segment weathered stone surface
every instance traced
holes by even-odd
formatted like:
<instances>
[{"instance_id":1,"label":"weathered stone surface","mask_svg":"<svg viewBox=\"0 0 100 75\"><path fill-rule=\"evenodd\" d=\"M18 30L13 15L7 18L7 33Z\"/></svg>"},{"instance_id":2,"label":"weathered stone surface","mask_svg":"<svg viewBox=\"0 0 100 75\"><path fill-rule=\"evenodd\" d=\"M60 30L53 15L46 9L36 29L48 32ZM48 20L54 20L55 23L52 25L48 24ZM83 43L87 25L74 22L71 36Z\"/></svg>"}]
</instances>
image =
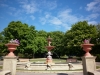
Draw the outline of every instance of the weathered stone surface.
<instances>
[{"instance_id":1,"label":"weathered stone surface","mask_svg":"<svg viewBox=\"0 0 100 75\"><path fill-rule=\"evenodd\" d=\"M83 73L84 75L88 75L88 72L92 72L96 71L96 67L95 58L97 57L93 56L89 57L83 56L82 59L83 69Z\"/></svg>"},{"instance_id":2,"label":"weathered stone surface","mask_svg":"<svg viewBox=\"0 0 100 75\"><path fill-rule=\"evenodd\" d=\"M100 72L94 71L96 72L88 72L88 75L100 75Z\"/></svg>"},{"instance_id":3,"label":"weathered stone surface","mask_svg":"<svg viewBox=\"0 0 100 75\"><path fill-rule=\"evenodd\" d=\"M16 69L17 61L17 57L16 56L14 57L5 56L3 62L3 71L10 70L11 71L11 75L16 75Z\"/></svg>"},{"instance_id":4,"label":"weathered stone surface","mask_svg":"<svg viewBox=\"0 0 100 75\"><path fill-rule=\"evenodd\" d=\"M4 70L6 71L2 71L1 70L0 75L11 75L11 72L8 70Z\"/></svg>"}]
</instances>

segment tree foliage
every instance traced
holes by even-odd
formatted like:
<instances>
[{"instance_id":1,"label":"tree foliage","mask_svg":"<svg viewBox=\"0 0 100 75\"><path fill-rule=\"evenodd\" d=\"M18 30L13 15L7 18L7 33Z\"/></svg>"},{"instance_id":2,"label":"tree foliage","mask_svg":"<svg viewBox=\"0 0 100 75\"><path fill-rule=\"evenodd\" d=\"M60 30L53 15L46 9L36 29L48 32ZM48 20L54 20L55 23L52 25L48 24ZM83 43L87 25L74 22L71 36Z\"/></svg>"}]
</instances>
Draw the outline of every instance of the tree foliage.
<instances>
[{"instance_id":1,"label":"tree foliage","mask_svg":"<svg viewBox=\"0 0 100 75\"><path fill-rule=\"evenodd\" d=\"M80 20L80 22L73 24L71 29L66 32L64 38L65 43L64 41L64 43L67 47L69 54L75 55L78 54L76 55L80 54L81 51L76 51L79 50L81 49L80 46L83 42L84 39L89 39L89 38L93 39L95 35L96 37L97 35L97 31L95 26L93 25L89 25L87 21L86 21L81 22Z\"/></svg>"},{"instance_id":2,"label":"tree foliage","mask_svg":"<svg viewBox=\"0 0 100 75\"><path fill-rule=\"evenodd\" d=\"M98 33L96 40L97 44L100 44L100 24L96 25L96 26Z\"/></svg>"},{"instance_id":3,"label":"tree foliage","mask_svg":"<svg viewBox=\"0 0 100 75\"><path fill-rule=\"evenodd\" d=\"M37 50L35 54L35 57L45 57L45 55L47 52L46 48L45 48L47 45L47 40L46 42L47 36L47 32L42 30L38 31L37 31L35 39L35 43L37 46Z\"/></svg>"},{"instance_id":4,"label":"tree foliage","mask_svg":"<svg viewBox=\"0 0 100 75\"><path fill-rule=\"evenodd\" d=\"M55 47L52 51L53 51L53 55L54 53L56 57L59 57L64 54L64 46L62 41L64 36L64 33L60 31L52 31L54 32L50 32L49 31L48 36L50 35L52 39L52 46L56 46Z\"/></svg>"},{"instance_id":5,"label":"tree foliage","mask_svg":"<svg viewBox=\"0 0 100 75\"><path fill-rule=\"evenodd\" d=\"M59 57L65 55L72 55L81 56L85 53L84 52L81 47L80 45L82 44L84 39L92 38L91 39L91 43L95 44L95 46L94 46L92 51L90 51L94 54L96 54L100 53L99 49L100 45L100 24L96 25L88 24L88 22L86 21L81 21L76 23L72 25L71 29L65 32L66 33L59 31L57 31L47 32L43 30L37 31L34 26L29 26L28 24L24 23L23 23L20 21L13 21L8 24L8 28L7 26L0 34L0 40L1 44L0 45L0 52L3 53L7 53L7 48L5 46L6 42L7 43L12 39L18 39L20 41L20 45L15 52L17 54L21 54L25 56L26 57L42 57L46 56L47 50L45 47L48 45L47 40L47 39L49 35L52 39L52 41L51 45L56 47L52 50L53 56L54 57Z\"/></svg>"},{"instance_id":6,"label":"tree foliage","mask_svg":"<svg viewBox=\"0 0 100 75\"><path fill-rule=\"evenodd\" d=\"M34 43L34 39L36 35L35 36L36 31L34 26L30 26L30 27L26 24L21 23L23 22L17 21L18 22L13 21L11 22L10 22L7 28L5 28L3 32L2 32L5 37L5 43L9 43L7 42L10 41L12 39L18 39L20 42L20 48L19 46L16 52L19 53L19 52L22 53L26 52L29 53L33 53L35 49L34 49L33 45L36 45Z\"/></svg>"}]
</instances>

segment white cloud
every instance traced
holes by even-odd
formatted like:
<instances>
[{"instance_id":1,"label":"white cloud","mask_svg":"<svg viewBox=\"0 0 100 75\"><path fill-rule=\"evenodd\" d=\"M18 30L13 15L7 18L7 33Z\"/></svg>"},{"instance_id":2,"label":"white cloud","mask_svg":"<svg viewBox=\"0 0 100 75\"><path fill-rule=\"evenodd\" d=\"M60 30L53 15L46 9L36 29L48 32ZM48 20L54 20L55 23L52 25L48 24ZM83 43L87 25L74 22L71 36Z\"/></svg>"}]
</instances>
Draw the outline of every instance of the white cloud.
<instances>
[{"instance_id":1,"label":"white cloud","mask_svg":"<svg viewBox=\"0 0 100 75\"><path fill-rule=\"evenodd\" d=\"M36 18L32 15L30 16L33 21L34 19Z\"/></svg>"},{"instance_id":2,"label":"white cloud","mask_svg":"<svg viewBox=\"0 0 100 75\"><path fill-rule=\"evenodd\" d=\"M80 20L82 20L79 16L79 18L71 14L72 10L71 9L68 9L58 12L56 16L54 16L48 13L45 14L45 17L41 17L40 20L41 23L43 24L47 24L47 23L53 26L56 26L55 29L59 28L60 30L61 27L65 29L65 30L69 30L71 28L71 24L72 24Z\"/></svg>"},{"instance_id":3,"label":"white cloud","mask_svg":"<svg viewBox=\"0 0 100 75\"><path fill-rule=\"evenodd\" d=\"M62 26L57 26L56 25L55 30L59 30L61 27Z\"/></svg>"},{"instance_id":4,"label":"white cloud","mask_svg":"<svg viewBox=\"0 0 100 75\"><path fill-rule=\"evenodd\" d=\"M98 13L94 13L87 16L87 18L88 20L95 19L100 15Z\"/></svg>"},{"instance_id":5,"label":"white cloud","mask_svg":"<svg viewBox=\"0 0 100 75\"><path fill-rule=\"evenodd\" d=\"M66 32L66 30L70 30L71 26L66 23L61 26L65 27L63 28Z\"/></svg>"},{"instance_id":6,"label":"white cloud","mask_svg":"<svg viewBox=\"0 0 100 75\"><path fill-rule=\"evenodd\" d=\"M61 20L62 22L70 24L74 23L78 21L78 17L75 16L71 14L72 10L71 9L67 9L63 11L61 11L58 15L58 16Z\"/></svg>"},{"instance_id":7,"label":"white cloud","mask_svg":"<svg viewBox=\"0 0 100 75\"><path fill-rule=\"evenodd\" d=\"M48 2L47 6L48 4L48 6L51 10L56 8L57 6L56 1L50 1L52 2Z\"/></svg>"},{"instance_id":8,"label":"white cloud","mask_svg":"<svg viewBox=\"0 0 100 75\"><path fill-rule=\"evenodd\" d=\"M16 11L16 8L14 7L10 7L8 8L12 11Z\"/></svg>"},{"instance_id":9,"label":"white cloud","mask_svg":"<svg viewBox=\"0 0 100 75\"><path fill-rule=\"evenodd\" d=\"M99 15L97 12L100 12L98 11L100 8L100 1L98 0L94 0L94 1L89 3L88 5L87 3L87 7L86 10L89 11L93 11L92 14L86 16L86 15L81 16L83 15L78 16L74 14L76 13L73 13L72 9L67 9L63 8L59 10L61 11L57 11L60 9L56 9L57 7L57 2L54 0L55 1L51 0L53 1L48 0L50 1L44 0L37 1L35 0L19 0L20 5L17 7L19 8L9 7L10 11L8 12L12 15L17 17L18 18L19 16L19 19L27 21L25 20L28 20L28 18L32 18L30 19L35 20L35 17L34 12L36 15L38 20L38 16L39 18L38 22L39 21L42 23L40 24L47 25L51 25L55 27L55 29L59 29L63 28L65 30L69 30L71 27L71 25L79 21L88 20L89 22L89 24L96 24L95 18L96 19L97 19ZM84 8L80 6L79 9L83 9ZM7 5L3 5L1 6L5 6ZM53 13L54 8L55 10ZM46 11L50 10L49 11L49 12ZM96 13L93 13L94 12ZM41 15L43 16L40 16Z\"/></svg>"},{"instance_id":10,"label":"white cloud","mask_svg":"<svg viewBox=\"0 0 100 75\"><path fill-rule=\"evenodd\" d=\"M22 5L22 6L27 13L35 13L33 12L37 11L37 9L35 5L33 4L29 5L31 4L26 4Z\"/></svg>"},{"instance_id":11,"label":"white cloud","mask_svg":"<svg viewBox=\"0 0 100 75\"><path fill-rule=\"evenodd\" d=\"M21 1L20 3L22 4L20 5L27 14L30 14L31 12L31 14L37 11L38 9L37 8L37 4L33 1L28 2L27 0L26 1L26 2Z\"/></svg>"},{"instance_id":12,"label":"white cloud","mask_svg":"<svg viewBox=\"0 0 100 75\"><path fill-rule=\"evenodd\" d=\"M97 22L95 21L89 21L88 24L97 24Z\"/></svg>"},{"instance_id":13,"label":"white cloud","mask_svg":"<svg viewBox=\"0 0 100 75\"><path fill-rule=\"evenodd\" d=\"M90 23L88 24L96 24L98 23L94 20L100 15L98 13L94 13L87 16L84 16L80 15L82 16L77 16L73 14L71 9L68 9L58 12L56 16L51 15L53 14L48 13L44 14L46 16L40 17L40 22L44 25L49 25L47 24L54 26L56 30L57 29L63 28L64 32L65 31L70 29L72 24L79 22L77 21L82 21L86 20Z\"/></svg>"},{"instance_id":14,"label":"white cloud","mask_svg":"<svg viewBox=\"0 0 100 75\"><path fill-rule=\"evenodd\" d=\"M10 9L10 11L8 11L8 15L9 13L11 16L20 17L21 14L22 16L22 12L19 8L19 10L15 9Z\"/></svg>"},{"instance_id":15,"label":"white cloud","mask_svg":"<svg viewBox=\"0 0 100 75\"><path fill-rule=\"evenodd\" d=\"M78 8L81 9L82 9L82 7Z\"/></svg>"},{"instance_id":16,"label":"white cloud","mask_svg":"<svg viewBox=\"0 0 100 75\"><path fill-rule=\"evenodd\" d=\"M88 23L91 24L96 24L98 23L94 20L96 19L100 16L99 12L100 14L100 0L95 0L87 4L86 10L91 12L91 14L87 15L88 16L84 19L88 20Z\"/></svg>"},{"instance_id":17,"label":"white cloud","mask_svg":"<svg viewBox=\"0 0 100 75\"><path fill-rule=\"evenodd\" d=\"M61 25L62 24L61 20L56 17L52 17L51 21L50 19L49 22L50 23L54 25Z\"/></svg>"},{"instance_id":18,"label":"white cloud","mask_svg":"<svg viewBox=\"0 0 100 75\"><path fill-rule=\"evenodd\" d=\"M86 10L89 11L91 11L91 14L89 15L87 15L86 19L87 19L89 24L96 24L98 23L94 20L96 19L100 16L99 12L100 14L100 0L95 0L87 4Z\"/></svg>"},{"instance_id":19,"label":"white cloud","mask_svg":"<svg viewBox=\"0 0 100 75\"><path fill-rule=\"evenodd\" d=\"M42 25L46 24L47 20L46 18L42 17L40 17L40 21L42 24Z\"/></svg>"},{"instance_id":20,"label":"white cloud","mask_svg":"<svg viewBox=\"0 0 100 75\"><path fill-rule=\"evenodd\" d=\"M38 1L34 0L28 0L24 1L22 0L18 3L22 4L20 5L27 14L32 14L38 11L38 12L41 11L46 10L44 9L48 10L46 9L51 10L52 10L56 8L57 6L57 5L56 1L52 1L42 0Z\"/></svg>"},{"instance_id":21,"label":"white cloud","mask_svg":"<svg viewBox=\"0 0 100 75\"><path fill-rule=\"evenodd\" d=\"M87 11L94 10L95 8L95 4L96 6L97 2L92 2L88 4L87 5L87 9L86 7Z\"/></svg>"},{"instance_id":22,"label":"white cloud","mask_svg":"<svg viewBox=\"0 0 100 75\"><path fill-rule=\"evenodd\" d=\"M45 16L41 17L39 17L40 21L42 24L43 25L47 23L48 23L48 22L52 16L51 13L47 12L44 13Z\"/></svg>"},{"instance_id":23,"label":"white cloud","mask_svg":"<svg viewBox=\"0 0 100 75\"><path fill-rule=\"evenodd\" d=\"M51 15L47 14L46 13L45 18L50 18L50 16Z\"/></svg>"},{"instance_id":24,"label":"white cloud","mask_svg":"<svg viewBox=\"0 0 100 75\"><path fill-rule=\"evenodd\" d=\"M57 2L52 0L53 1L43 0L42 0L39 6L42 7L46 8L44 9L52 10L56 8L57 6Z\"/></svg>"},{"instance_id":25,"label":"white cloud","mask_svg":"<svg viewBox=\"0 0 100 75\"><path fill-rule=\"evenodd\" d=\"M23 0L25 1L21 0L18 0L19 3L24 4L28 2L28 0Z\"/></svg>"},{"instance_id":26,"label":"white cloud","mask_svg":"<svg viewBox=\"0 0 100 75\"><path fill-rule=\"evenodd\" d=\"M99 9L100 11L100 0L93 0L95 1L88 3L90 4L87 4L86 10L89 11L96 12L100 12Z\"/></svg>"},{"instance_id":27,"label":"white cloud","mask_svg":"<svg viewBox=\"0 0 100 75\"><path fill-rule=\"evenodd\" d=\"M8 7L8 5L6 4L0 4L0 6L4 7Z\"/></svg>"}]
</instances>

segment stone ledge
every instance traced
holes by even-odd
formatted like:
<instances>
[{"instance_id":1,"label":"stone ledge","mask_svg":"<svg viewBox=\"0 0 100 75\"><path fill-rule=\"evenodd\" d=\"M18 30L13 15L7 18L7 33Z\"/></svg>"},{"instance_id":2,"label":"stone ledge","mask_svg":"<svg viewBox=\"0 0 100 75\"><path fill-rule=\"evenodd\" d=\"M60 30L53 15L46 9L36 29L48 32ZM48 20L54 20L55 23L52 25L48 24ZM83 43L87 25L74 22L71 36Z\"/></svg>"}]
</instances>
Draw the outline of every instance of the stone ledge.
<instances>
[{"instance_id":1,"label":"stone ledge","mask_svg":"<svg viewBox=\"0 0 100 75\"><path fill-rule=\"evenodd\" d=\"M0 75L11 75L11 72L8 70L4 70L6 71L0 71Z\"/></svg>"},{"instance_id":2,"label":"stone ledge","mask_svg":"<svg viewBox=\"0 0 100 75\"><path fill-rule=\"evenodd\" d=\"M19 59L19 62L29 62L29 59Z\"/></svg>"},{"instance_id":3,"label":"stone ledge","mask_svg":"<svg viewBox=\"0 0 100 75\"><path fill-rule=\"evenodd\" d=\"M95 71L93 72L88 72L88 75L100 75L100 72Z\"/></svg>"},{"instance_id":4,"label":"stone ledge","mask_svg":"<svg viewBox=\"0 0 100 75\"><path fill-rule=\"evenodd\" d=\"M30 68L32 69L30 70L44 70L48 67L47 66L46 64L31 64ZM54 64L56 65L52 65L52 69L55 70L69 70L68 64ZM76 65L73 64L72 70L81 70L82 69L82 65L80 64L81 65L74 64ZM24 69L26 64L24 62L23 64L19 63L18 65L17 63L17 69Z\"/></svg>"},{"instance_id":5,"label":"stone ledge","mask_svg":"<svg viewBox=\"0 0 100 75\"><path fill-rule=\"evenodd\" d=\"M68 62L77 62L77 59L75 58L69 58L65 61Z\"/></svg>"}]
</instances>

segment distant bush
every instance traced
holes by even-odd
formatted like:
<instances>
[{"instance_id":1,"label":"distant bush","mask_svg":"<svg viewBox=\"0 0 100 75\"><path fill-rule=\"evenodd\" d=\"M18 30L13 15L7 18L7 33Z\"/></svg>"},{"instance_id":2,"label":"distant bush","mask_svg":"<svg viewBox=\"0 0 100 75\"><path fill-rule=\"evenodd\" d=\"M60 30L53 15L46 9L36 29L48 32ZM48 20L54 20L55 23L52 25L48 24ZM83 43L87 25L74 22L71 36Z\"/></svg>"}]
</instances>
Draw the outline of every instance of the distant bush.
<instances>
[{"instance_id":1,"label":"distant bush","mask_svg":"<svg viewBox=\"0 0 100 75\"><path fill-rule=\"evenodd\" d=\"M24 58L24 55L20 53L17 55L22 58L23 56Z\"/></svg>"},{"instance_id":2,"label":"distant bush","mask_svg":"<svg viewBox=\"0 0 100 75\"><path fill-rule=\"evenodd\" d=\"M61 58L68 58L68 56L66 55L62 56L59 57Z\"/></svg>"}]
</instances>

